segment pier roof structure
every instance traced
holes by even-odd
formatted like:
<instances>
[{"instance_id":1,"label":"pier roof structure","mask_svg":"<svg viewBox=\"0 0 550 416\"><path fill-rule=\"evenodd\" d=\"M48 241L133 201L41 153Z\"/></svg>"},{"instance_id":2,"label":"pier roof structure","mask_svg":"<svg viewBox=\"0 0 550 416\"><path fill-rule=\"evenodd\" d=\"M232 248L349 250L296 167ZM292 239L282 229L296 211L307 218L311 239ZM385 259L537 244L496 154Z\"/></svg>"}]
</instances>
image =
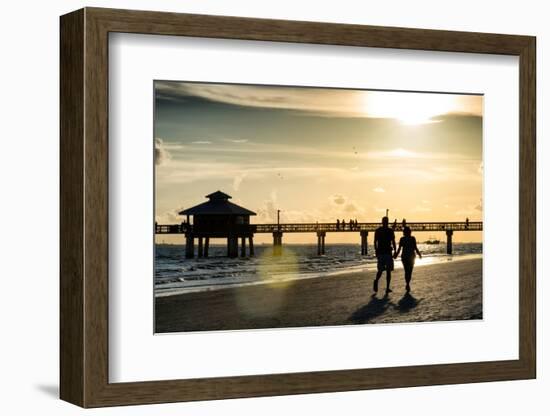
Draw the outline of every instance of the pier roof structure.
<instances>
[{"instance_id":1,"label":"pier roof structure","mask_svg":"<svg viewBox=\"0 0 550 416\"><path fill-rule=\"evenodd\" d=\"M242 215L249 216L256 215L256 213L231 202L229 200L231 196L220 191L217 191L206 196L209 200L203 203L179 212L179 215Z\"/></svg>"}]
</instances>

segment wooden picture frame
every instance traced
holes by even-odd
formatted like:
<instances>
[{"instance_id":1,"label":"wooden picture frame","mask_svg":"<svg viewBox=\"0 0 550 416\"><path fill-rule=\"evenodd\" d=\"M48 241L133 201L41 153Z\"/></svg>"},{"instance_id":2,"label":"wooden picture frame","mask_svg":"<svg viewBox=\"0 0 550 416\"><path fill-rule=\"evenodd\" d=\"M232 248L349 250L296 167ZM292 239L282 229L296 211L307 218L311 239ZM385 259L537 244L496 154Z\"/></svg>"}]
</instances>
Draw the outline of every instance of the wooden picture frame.
<instances>
[{"instance_id":1,"label":"wooden picture frame","mask_svg":"<svg viewBox=\"0 0 550 416\"><path fill-rule=\"evenodd\" d=\"M534 37L509 35L428 30L200 15L90 8L85 8L63 16L60 21L61 37L61 150L60 337L60 395L62 399L83 407L92 407L342 391L536 378L536 238L535 61L536 41ZM108 377L108 121L108 36L110 32L287 42L509 55L518 56L520 69L519 114L520 126L519 159L520 163L519 200L519 360L514 360L314 372L124 383L110 383Z\"/></svg>"}]
</instances>

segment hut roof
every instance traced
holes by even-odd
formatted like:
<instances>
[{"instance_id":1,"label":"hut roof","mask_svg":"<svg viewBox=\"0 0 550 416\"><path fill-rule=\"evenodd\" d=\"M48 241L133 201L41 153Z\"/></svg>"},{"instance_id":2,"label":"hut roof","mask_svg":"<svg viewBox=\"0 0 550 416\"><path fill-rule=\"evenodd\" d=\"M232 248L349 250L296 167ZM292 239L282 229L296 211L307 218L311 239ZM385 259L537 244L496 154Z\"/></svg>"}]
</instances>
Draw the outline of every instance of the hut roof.
<instances>
[{"instance_id":1,"label":"hut roof","mask_svg":"<svg viewBox=\"0 0 550 416\"><path fill-rule=\"evenodd\" d=\"M227 200L232 197L220 191L217 191L206 196L210 200L203 203L179 212L179 215L256 215L256 213L233 203Z\"/></svg>"},{"instance_id":2,"label":"hut roof","mask_svg":"<svg viewBox=\"0 0 550 416\"><path fill-rule=\"evenodd\" d=\"M226 194L223 192L218 190L218 191L215 192L205 196L209 199L212 200L225 200L233 198L230 195Z\"/></svg>"}]
</instances>

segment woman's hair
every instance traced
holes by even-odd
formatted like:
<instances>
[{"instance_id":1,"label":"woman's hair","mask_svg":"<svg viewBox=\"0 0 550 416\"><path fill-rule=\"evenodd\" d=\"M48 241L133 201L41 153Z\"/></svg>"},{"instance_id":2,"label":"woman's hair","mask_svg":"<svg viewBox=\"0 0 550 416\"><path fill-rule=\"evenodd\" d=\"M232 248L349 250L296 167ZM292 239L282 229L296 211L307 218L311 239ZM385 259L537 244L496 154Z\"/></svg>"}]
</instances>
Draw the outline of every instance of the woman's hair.
<instances>
[{"instance_id":1,"label":"woman's hair","mask_svg":"<svg viewBox=\"0 0 550 416\"><path fill-rule=\"evenodd\" d=\"M411 228L409 226L405 226L403 229L403 232L405 236L411 236L412 232L411 233Z\"/></svg>"}]
</instances>

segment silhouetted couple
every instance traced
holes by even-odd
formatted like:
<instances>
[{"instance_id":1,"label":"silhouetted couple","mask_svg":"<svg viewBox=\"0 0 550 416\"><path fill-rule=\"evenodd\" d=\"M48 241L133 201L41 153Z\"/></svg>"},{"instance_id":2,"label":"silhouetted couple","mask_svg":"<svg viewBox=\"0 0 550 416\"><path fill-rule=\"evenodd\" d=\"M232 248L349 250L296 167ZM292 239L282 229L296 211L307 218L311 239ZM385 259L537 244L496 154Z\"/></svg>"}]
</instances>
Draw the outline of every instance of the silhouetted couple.
<instances>
[{"instance_id":1,"label":"silhouetted couple","mask_svg":"<svg viewBox=\"0 0 550 416\"><path fill-rule=\"evenodd\" d=\"M408 293L410 290L410 283L414 266L416 254L421 258L421 254L417 247L416 239L412 235L410 227L406 226L403 229L403 237L400 239L397 251L396 246L394 230L388 226L389 222L388 217L382 217L382 226L375 231L374 243L377 260L377 272L373 287L374 292L378 292L378 282L384 271L386 271L386 294L392 291L390 287L391 281L391 273L394 268L394 258L397 258L402 251L401 258L405 273L406 289Z\"/></svg>"}]
</instances>

